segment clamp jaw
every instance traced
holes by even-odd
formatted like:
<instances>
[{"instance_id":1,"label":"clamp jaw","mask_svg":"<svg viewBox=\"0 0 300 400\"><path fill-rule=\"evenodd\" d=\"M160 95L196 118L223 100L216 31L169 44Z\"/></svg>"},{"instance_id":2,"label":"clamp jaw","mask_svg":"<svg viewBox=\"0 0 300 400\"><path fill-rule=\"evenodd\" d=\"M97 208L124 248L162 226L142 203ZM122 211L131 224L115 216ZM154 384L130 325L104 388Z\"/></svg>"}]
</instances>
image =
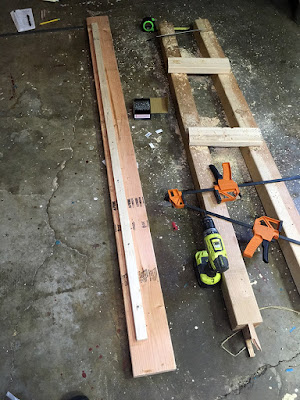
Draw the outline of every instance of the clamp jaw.
<instances>
[{"instance_id":1,"label":"clamp jaw","mask_svg":"<svg viewBox=\"0 0 300 400\"><path fill-rule=\"evenodd\" d=\"M222 203L236 200L237 196L241 196L239 188L236 182L232 180L231 168L229 162L227 162L222 164L223 170L223 174L222 176L214 165L209 165L209 167L214 176L216 180L213 188L206 189L192 190L188 190L180 191L177 189L173 189L169 190L164 200L170 201L175 208L185 208L184 196L188 194L193 194L205 192L209 191L213 191L216 198L218 204Z\"/></svg>"},{"instance_id":2,"label":"clamp jaw","mask_svg":"<svg viewBox=\"0 0 300 400\"><path fill-rule=\"evenodd\" d=\"M194 190L188 190L180 191L177 189L173 189L169 190L164 200L170 201L175 208L184 208L185 206L184 196L190 194L202 193L204 192L213 191L216 198L218 204L225 202L234 201L239 196L241 196L239 188L236 182L232 180L231 168L229 162L227 162L222 164L223 170L223 174L222 176L214 165L209 165L209 167L214 176L216 180L213 188Z\"/></svg>"},{"instance_id":3,"label":"clamp jaw","mask_svg":"<svg viewBox=\"0 0 300 400\"><path fill-rule=\"evenodd\" d=\"M183 192L177 189L170 189L166 195L165 198L165 200L171 202L172 206L176 208L176 209L180 209L185 207L184 201L183 198Z\"/></svg>"},{"instance_id":4,"label":"clamp jaw","mask_svg":"<svg viewBox=\"0 0 300 400\"><path fill-rule=\"evenodd\" d=\"M253 226L253 231L254 235L248 244L243 254L245 258L246 257L251 258L258 247L262 244L263 248L263 261L268 264L268 255L269 243L274 239L279 239L279 234L282 228L282 221L265 216L261 217L256 219Z\"/></svg>"},{"instance_id":5,"label":"clamp jaw","mask_svg":"<svg viewBox=\"0 0 300 400\"><path fill-rule=\"evenodd\" d=\"M214 165L209 165L210 169L214 176L216 180L214 187L214 193L218 204L223 202L227 202L236 200L237 196L241 194L238 186L236 182L232 180L231 168L229 162L227 162L222 164L223 170L223 177Z\"/></svg>"}]
</instances>

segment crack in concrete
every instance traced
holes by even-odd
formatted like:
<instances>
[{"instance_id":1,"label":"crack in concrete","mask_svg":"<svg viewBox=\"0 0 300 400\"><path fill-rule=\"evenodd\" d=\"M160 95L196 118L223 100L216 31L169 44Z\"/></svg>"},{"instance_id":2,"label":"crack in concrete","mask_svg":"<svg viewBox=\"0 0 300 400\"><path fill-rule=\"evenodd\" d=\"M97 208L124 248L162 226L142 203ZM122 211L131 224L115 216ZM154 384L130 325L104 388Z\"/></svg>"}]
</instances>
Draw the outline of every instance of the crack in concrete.
<instances>
[{"instance_id":1,"label":"crack in concrete","mask_svg":"<svg viewBox=\"0 0 300 400\"><path fill-rule=\"evenodd\" d=\"M87 271L87 263L88 255L80 252L78 249L72 247L60 238L52 222L50 207L51 209L51 203L53 199L60 187L60 180L63 173L67 166L73 158L74 153L73 144L75 140L76 129L76 125L79 119L78 116L82 108L85 95L84 87L83 82L81 82L82 96L77 110L75 114L72 129L73 134L69 144L68 150L70 150L70 157L59 164L57 173L52 182L52 193L47 203L46 208L46 212L48 220L48 224L52 232L54 237L53 244L50 251L50 254L47 255L42 263L36 270L33 277L32 282L32 286L34 286L36 277L39 271L54 254L54 246L57 245L57 242L64 247L78 254L86 259L85 264L85 271Z\"/></svg>"},{"instance_id":2,"label":"crack in concrete","mask_svg":"<svg viewBox=\"0 0 300 400\"><path fill-rule=\"evenodd\" d=\"M246 377L240 382L236 385L233 386L229 392L223 395L216 397L215 400L221 400L232 394L235 395L239 395L243 389L249 385L255 378L263 376L270 368L275 368L279 366L282 363L290 362L296 358L300 355L300 351L299 351L291 358L287 360L279 360L277 364L273 365L269 364L266 364L258 368L258 370L254 373Z\"/></svg>"},{"instance_id":3,"label":"crack in concrete","mask_svg":"<svg viewBox=\"0 0 300 400\"><path fill-rule=\"evenodd\" d=\"M91 288L95 288L96 287L92 286L80 285L82 286L68 288L64 289L57 289L56 291L45 293L39 293L38 297L31 300L30 304L23 309L23 313L24 312L30 309L37 300L44 300L50 297L57 296L65 294L73 293L80 290L91 290ZM6 320L5 318L4 321Z\"/></svg>"}]
</instances>

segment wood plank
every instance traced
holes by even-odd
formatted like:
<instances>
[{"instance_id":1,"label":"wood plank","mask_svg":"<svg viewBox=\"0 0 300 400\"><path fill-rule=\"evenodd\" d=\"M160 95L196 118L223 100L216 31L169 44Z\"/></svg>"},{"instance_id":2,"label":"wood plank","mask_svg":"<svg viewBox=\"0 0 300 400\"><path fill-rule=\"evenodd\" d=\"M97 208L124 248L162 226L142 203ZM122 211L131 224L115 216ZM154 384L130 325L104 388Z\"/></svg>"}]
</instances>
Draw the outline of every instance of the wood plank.
<instances>
[{"instance_id":1,"label":"wood plank","mask_svg":"<svg viewBox=\"0 0 300 400\"><path fill-rule=\"evenodd\" d=\"M111 162L119 213L126 264L132 308L136 338L138 340L143 340L147 339L147 331L138 274L138 270L131 228L131 224L129 219L127 202L118 150L116 139L116 135L111 106L109 91L100 43L99 29L97 23L91 23L92 31L99 79L104 115L111 158Z\"/></svg>"},{"instance_id":2,"label":"wood plank","mask_svg":"<svg viewBox=\"0 0 300 400\"><path fill-rule=\"evenodd\" d=\"M111 200L112 214L115 227L115 233L118 255L127 327L133 374L134 377L150 375L175 370L176 366L159 277L145 205L134 152L125 103L112 41L108 17L90 17L87 21L97 98L99 110L103 143L105 155ZM106 133L106 128L95 55L91 27L91 23L97 23L101 34L100 40L111 96L110 100L114 110L114 122L118 130L117 138L120 160L123 167L122 171L127 200L138 201L139 207L130 205L129 214L131 222L136 227L132 231L138 263L141 290L147 326L148 339L143 341L137 341L135 335L123 244L121 235L118 209L116 205L116 197L110 161L110 157Z\"/></svg>"},{"instance_id":3,"label":"wood plank","mask_svg":"<svg viewBox=\"0 0 300 400\"><path fill-rule=\"evenodd\" d=\"M275 184L256 187L264 208L266 212L269 216L283 221L283 227L282 234L299 240L300 236L300 217L293 200L288 191L284 182ZM213 75L212 78L221 101L228 120L232 127L257 127L255 120L233 74L229 73L228 75ZM275 179L282 177L268 148L267 144L264 142L260 148L253 148L249 147L241 148L241 151L253 181ZM224 53L220 46L209 22L204 19L199 19L195 21L195 26L204 29L201 33L195 33L195 37L202 55L205 57L225 57ZM300 246L279 239L279 243L298 291L300 294Z\"/></svg>"},{"instance_id":4,"label":"wood plank","mask_svg":"<svg viewBox=\"0 0 300 400\"><path fill-rule=\"evenodd\" d=\"M195 58L170 57L168 60L168 73L175 73L198 74L218 74L227 73L231 71L230 63L228 58Z\"/></svg>"},{"instance_id":5,"label":"wood plank","mask_svg":"<svg viewBox=\"0 0 300 400\"><path fill-rule=\"evenodd\" d=\"M256 326L262 322L262 318L249 279L245 265L232 224L222 220L214 218L215 224L223 238L227 252L230 266L228 271L223 274L222 289L232 329L237 330L247 327L249 323ZM178 120L182 137L184 142L187 156L194 181L195 188L204 188L211 187L213 183L213 178L208 165L213 163L208 147L204 146L198 147L189 147L188 134L188 127L201 126L201 120L197 111L191 88L186 74L169 74L169 80L172 93L176 104ZM213 193L204 193L199 199L206 209L229 217L229 214L225 203L217 205ZM162 51L166 66L168 57L177 57L181 56L176 37L175 36L162 38ZM174 33L173 25L166 22L160 23L160 30L161 34L165 34Z\"/></svg>"},{"instance_id":6,"label":"wood plank","mask_svg":"<svg viewBox=\"0 0 300 400\"><path fill-rule=\"evenodd\" d=\"M189 127L189 142L190 146L203 146L226 147L240 147L259 146L263 144L263 140L260 129L256 128L225 128L219 127Z\"/></svg>"}]
</instances>

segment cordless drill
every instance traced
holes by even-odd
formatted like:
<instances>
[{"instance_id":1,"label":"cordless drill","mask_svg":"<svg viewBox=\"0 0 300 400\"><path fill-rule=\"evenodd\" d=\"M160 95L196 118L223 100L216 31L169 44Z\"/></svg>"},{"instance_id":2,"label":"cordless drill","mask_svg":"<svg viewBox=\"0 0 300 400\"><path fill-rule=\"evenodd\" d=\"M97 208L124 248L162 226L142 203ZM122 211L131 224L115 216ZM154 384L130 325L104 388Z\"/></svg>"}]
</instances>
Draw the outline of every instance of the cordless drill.
<instances>
[{"instance_id":1,"label":"cordless drill","mask_svg":"<svg viewBox=\"0 0 300 400\"><path fill-rule=\"evenodd\" d=\"M203 287L211 287L220 282L223 271L224 272L229 268L227 255L221 235L219 234L211 217L205 216L203 220L204 230L204 239L206 250L199 251L195 254L194 267L198 283Z\"/></svg>"}]
</instances>

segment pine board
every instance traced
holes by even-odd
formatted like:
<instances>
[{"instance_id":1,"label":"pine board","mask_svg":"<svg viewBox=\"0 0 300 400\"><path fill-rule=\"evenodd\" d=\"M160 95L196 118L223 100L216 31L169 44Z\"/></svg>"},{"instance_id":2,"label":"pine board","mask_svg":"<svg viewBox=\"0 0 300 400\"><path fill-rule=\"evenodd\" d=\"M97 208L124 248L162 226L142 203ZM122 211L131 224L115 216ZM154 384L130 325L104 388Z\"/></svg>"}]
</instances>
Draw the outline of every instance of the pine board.
<instances>
[{"instance_id":1,"label":"pine board","mask_svg":"<svg viewBox=\"0 0 300 400\"><path fill-rule=\"evenodd\" d=\"M230 265L229 270L223 274L222 289L232 329L237 330L245 328L250 324L257 326L263 321L253 291L244 262L232 224L222 220L214 218L214 222L224 241ZM201 126L201 121L196 106L190 85L186 74L169 74L170 87L177 107L177 115L181 133L194 182L195 188L205 188L213 186L213 179L209 167L212 162L212 160L208 147L205 146L189 147L188 128L193 127ZM166 66L169 57L178 57L182 56L175 36L161 38L162 50ZM225 204L217 205L213 193L203 193L200 199L201 202L207 210L224 215L228 217L229 213ZM174 33L173 25L166 22L160 23L160 30L161 34L169 34Z\"/></svg>"},{"instance_id":2,"label":"pine board","mask_svg":"<svg viewBox=\"0 0 300 400\"><path fill-rule=\"evenodd\" d=\"M275 184L256 187L266 213L269 216L283 221L282 235L283 235L299 240L300 236L300 217L293 200L288 191L284 182ZM257 128L257 124L233 74L229 73L228 75L214 75L212 78L231 127L253 128ZM258 148L253 148L249 147L241 148L241 152L243 156L253 181L269 180L281 178L280 173L270 152L266 143L265 142ZM195 22L196 29L201 28L202 32L195 33L195 37L202 55L205 57L225 57L224 53L216 37L208 20L204 19L197 19ZM298 291L300 294L300 246L279 239L279 243Z\"/></svg>"},{"instance_id":3,"label":"pine board","mask_svg":"<svg viewBox=\"0 0 300 400\"><path fill-rule=\"evenodd\" d=\"M132 364L133 376L137 377L175 370L176 366L159 277L141 185L136 163L135 156L117 64L115 56L109 22L107 17L90 17L87 21L97 98L99 109L103 144L105 151L106 162L115 232L124 302L130 352ZM147 325L148 339L143 341L136 341L135 336L127 274L118 210L116 202L116 196L112 173L105 121L98 76L91 29L92 22L98 24L105 68L110 91L110 98L114 112L114 122L118 129L117 140L120 160L123 167L123 175L130 220L133 227L132 231L137 258L143 304Z\"/></svg>"},{"instance_id":4,"label":"pine board","mask_svg":"<svg viewBox=\"0 0 300 400\"><path fill-rule=\"evenodd\" d=\"M113 175L119 214L126 265L131 302L135 331L136 340L143 340L147 339L147 331L143 306L139 280L138 269L133 239L131 229L132 228L128 213L128 209L122 171L116 138L116 131L111 106L108 84L105 71L98 27L96 23L91 24L94 43L94 49L96 58L100 88L102 97L102 101L104 113L109 150L111 157L111 164Z\"/></svg>"},{"instance_id":5,"label":"pine board","mask_svg":"<svg viewBox=\"0 0 300 400\"><path fill-rule=\"evenodd\" d=\"M216 74L227 73L231 71L231 67L228 58L197 58L195 57L191 58L173 57L169 57L168 60L168 72L171 73L201 74Z\"/></svg>"},{"instance_id":6,"label":"pine board","mask_svg":"<svg viewBox=\"0 0 300 400\"><path fill-rule=\"evenodd\" d=\"M189 127L189 140L190 146L203 146L226 147L240 147L259 146L263 144L263 141L260 129L256 128L230 128L226 127L222 128L216 127Z\"/></svg>"}]
</instances>

